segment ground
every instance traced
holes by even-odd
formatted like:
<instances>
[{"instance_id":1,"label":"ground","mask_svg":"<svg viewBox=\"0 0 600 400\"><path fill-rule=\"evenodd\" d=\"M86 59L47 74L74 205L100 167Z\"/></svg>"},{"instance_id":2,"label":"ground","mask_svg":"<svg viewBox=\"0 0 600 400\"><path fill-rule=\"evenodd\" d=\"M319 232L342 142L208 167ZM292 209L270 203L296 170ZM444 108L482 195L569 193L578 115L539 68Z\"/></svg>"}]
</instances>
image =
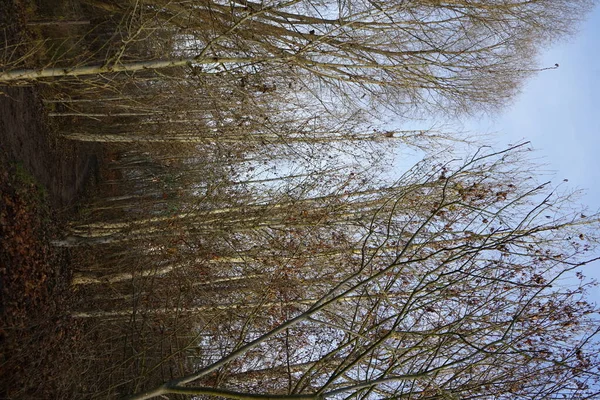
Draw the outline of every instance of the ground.
<instances>
[{"instance_id":1,"label":"ground","mask_svg":"<svg viewBox=\"0 0 600 400\"><path fill-rule=\"evenodd\" d=\"M45 112L41 93L47 89L36 85L10 87L0 86L0 377L0 399L39 398L62 398L68 391L68 381L56 373L58 367L67 368L75 356L79 331L68 315L68 299L72 294L70 288L70 261L68 251L51 245L51 240L60 237L64 222L77 208L78 201L95 181L98 168L98 149L92 145L61 140L59 131ZM0 38L4 51L26 34L23 3L11 0L0 0Z\"/></svg>"}]
</instances>

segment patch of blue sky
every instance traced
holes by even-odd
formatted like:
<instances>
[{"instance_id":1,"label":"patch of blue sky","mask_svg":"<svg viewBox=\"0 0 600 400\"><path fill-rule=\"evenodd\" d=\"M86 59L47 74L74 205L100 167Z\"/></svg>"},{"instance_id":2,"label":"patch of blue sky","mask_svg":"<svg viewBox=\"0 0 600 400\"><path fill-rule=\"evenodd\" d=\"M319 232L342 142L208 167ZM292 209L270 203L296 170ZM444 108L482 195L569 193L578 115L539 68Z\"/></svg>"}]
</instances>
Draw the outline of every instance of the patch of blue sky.
<instances>
[{"instance_id":1,"label":"patch of blue sky","mask_svg":"<svg viewBox=\"0 0 600 400\"><path fill-rule=\"evenodd\" d=\"M493 149L498 150L530 140L532 163L536 173L535 179L541 182L548 180L562 192L570 190L582 192L578 201L589 209L590 214L600 211L600 107L600 7L596 7L573 36L546 49L539 54L539 68L547 68L559 63L559 68L541 71L528 80L515 101L498 114L474 117L467 120L442 123L427 119L407 121L393 121L390 126L398 129L427 130L434 129L453 137L460 131L463 138L473 137L473 145L463 145L447 141L448 149L441 146L419 148L403 146L394 146L395 158L388 173L396 175L406 171L426 156L439 158L440 162L448 159L472 154L482 143L491 145ZM586 276L600 281L600 261L585 266L583 271ZM589 296L600 305L600 289L596 288Z\"/></svg>"},{"instance_id":2,"label":"patch of blue sky","mask_svg":"<svg viewBox=\"0 0 600 400\"><path fill-rule=\"evenodd\" d=\"M540 55L539 64L542 68L560 64L559 68L540 72L527 82L521 93L509 107L498 116L469 120L464 127L470 131L493 133L494 140L499 146L526 140L531 141L531 146L536 150L535 154L553 174L553 184L560 184L566 179L570 188L582 190L581 203L587 206L592 213L600 209L600 112L600 7L596 7L581 26L579 32L570 38L547 49ZM600 280L600 261L584 267L584 275ZM600 288L589 294L593 300L600 304Z\"/></svg>"}]
</instances>

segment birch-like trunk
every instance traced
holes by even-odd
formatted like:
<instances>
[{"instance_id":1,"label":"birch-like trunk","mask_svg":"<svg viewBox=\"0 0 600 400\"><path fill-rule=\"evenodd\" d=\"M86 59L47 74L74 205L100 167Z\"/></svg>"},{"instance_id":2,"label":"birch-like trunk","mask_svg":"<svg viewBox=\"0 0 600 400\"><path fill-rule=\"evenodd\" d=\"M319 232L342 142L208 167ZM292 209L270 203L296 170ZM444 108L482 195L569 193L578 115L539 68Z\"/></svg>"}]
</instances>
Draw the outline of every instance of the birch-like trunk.
<instances>
[{"instance_id":1,"label":"birch-like trunk","mask_svg":"<svg viewBox=\"0 0 600 400\"><path fill-rule=\"evenodd\" d=\"M149 70L155 70L179 67L184 67L192 64L196 65L219 64L233 64L254 63L268 60L272 61L275 59L246 58L248 57L236 58L221 58L217 57L205 58L200 58L193 57L189 58L184 58L165 60L155 60L124 63L115 65L107 64L101 64L85 66L30 69L21 69L10 71L0 73L0 82L7 82L21 80L36 80L44 78L75 77L124 72L131 72Z\"/></svg>"},{"instance_id":2,"label":"birch-like trunk","mask_svg":"<svg viewBox=\"0 0 600 400\"><path fill-rule=\"evenodd\" d=\"M310 306L321 300L317 298L313 299L304 299L288 301L276 301L255 303L253 302L246 302L227 304L208 304L182 308L169 307L144 310L143 312L155 315L174 315L183 313L190 314L208 312L232 310L239 310L253 308L267 309L273 307L300 306ZM129 307L129 309L105 311L100 310L76 312L70 313L73 318L104 318L111 319L128 318L138 311ZM364 297L361 295L348 295L337 298L335 302L354 302Z\"/></svg>"}]
</instances>

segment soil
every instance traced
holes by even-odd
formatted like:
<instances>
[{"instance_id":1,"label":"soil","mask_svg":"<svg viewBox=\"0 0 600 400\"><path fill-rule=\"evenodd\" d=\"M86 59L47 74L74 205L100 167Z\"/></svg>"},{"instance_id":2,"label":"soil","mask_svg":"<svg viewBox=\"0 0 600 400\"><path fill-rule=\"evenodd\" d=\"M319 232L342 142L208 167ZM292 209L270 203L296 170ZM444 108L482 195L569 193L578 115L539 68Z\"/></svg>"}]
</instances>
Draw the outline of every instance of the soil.
<instances>
[{"instance_id":1,"label":"soil","mask_svg":"<svg viewBox=\"0 0 600 400\"><path fill-rule=\"evenodd\" d=\"M81 197L95 182L98 176L99 150L96 145L62 140L57 128L47 116L41 96L47 88L30 85L26 86L0 86L0 377L0 399L53 398L67 398L68 385L58 379L56 371L72 363L75 351L65 352L66 347L72 350L76 347L78 329L68 318L68 301L70 294L70 272L68 251L51 246L51 240L60 237L62 227L70 214L74 212ZM26 35L23 4L17 0L0 0L0 70L2 66L2 56Z\"/></svg>"},{"instance_id":2,"label":"soil","mask_svg":"<svg viewBox=\"0 0 600 400\"><path fill-rule=\"evenodd\" d=\"M58 139L57 134L49 129L44 117L44 109L35 87L0 87L4 94L0 96L0 139L6 159L13 162L22 163L26 170L47 190L52 208L62 211L67 211L75 205L77 199L96 172L98 164L96 147L87 143L82 144Z\"/></svg>"},{"instance_id":3,"label":"soil","mask_svg":"<svg viewBox=\"0 0 600 400\"><path fill-rule=\"evenodd\" d=\"M98 147L93 144L61 140L59 134L50 128L40 94L45 88L32 85L28 86L4 86L0 85L0 153L0 157L11 162L21 163L47 191L53 208L66 211L73 206L91 176L97 171L97 159ZM21 42L27 42L27 34L25 12L26 3L16 0L0 0L0 49L4 54ZM27 51L17 46L16 51ZM0 69L3 61L0 57ZM14 54L10 58L16 58Z\"/></svg>"}]
</instances>

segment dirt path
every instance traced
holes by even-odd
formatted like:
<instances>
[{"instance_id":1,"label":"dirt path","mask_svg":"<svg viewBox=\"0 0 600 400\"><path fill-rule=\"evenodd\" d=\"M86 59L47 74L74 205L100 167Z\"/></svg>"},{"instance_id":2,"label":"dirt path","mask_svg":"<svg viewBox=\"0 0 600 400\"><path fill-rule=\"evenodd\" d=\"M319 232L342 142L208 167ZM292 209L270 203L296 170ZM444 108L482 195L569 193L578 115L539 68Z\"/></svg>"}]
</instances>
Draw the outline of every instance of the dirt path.
<instances>
[{"instance_id":1,"label":"dirt path","mask_svg":"<svg viewBox=\"0 0 600 400\"><path fill-rule=\"evenodd\" d=\"M97 149L94 145L77 143L61 140L57 131L48 128L38 88L33 86L7 87L0 84L0 155L5 161L21 164L47 191L52 208L63 211L70 208L76 201L90 177L94 175L97 165ZM34 6L32 2L24 0L0 0L0 55L0 70L4 68L15 68L9 64L29 51L26 44L30 36L26 28L26 9ZM29 59L25 56L24 63Z\"/></svg>"},{"instance_id":2,"label":"dirt path","mask_svg":"<svg viewBox=\"0 0 600 400\"><path fill-rule=\"evenodd\" d=\"M97 147L86 143L82 144L63 140L59 138L57 133L48 128L45 122L43 106L34 87L0 87L4 94L0 95L0 138L1 148L7 160L16 163L20 163L47 191L51 205L54 209L62 211L67 210L76 203L78 197L97 172Z\"/></svg>"}]
</instances>

